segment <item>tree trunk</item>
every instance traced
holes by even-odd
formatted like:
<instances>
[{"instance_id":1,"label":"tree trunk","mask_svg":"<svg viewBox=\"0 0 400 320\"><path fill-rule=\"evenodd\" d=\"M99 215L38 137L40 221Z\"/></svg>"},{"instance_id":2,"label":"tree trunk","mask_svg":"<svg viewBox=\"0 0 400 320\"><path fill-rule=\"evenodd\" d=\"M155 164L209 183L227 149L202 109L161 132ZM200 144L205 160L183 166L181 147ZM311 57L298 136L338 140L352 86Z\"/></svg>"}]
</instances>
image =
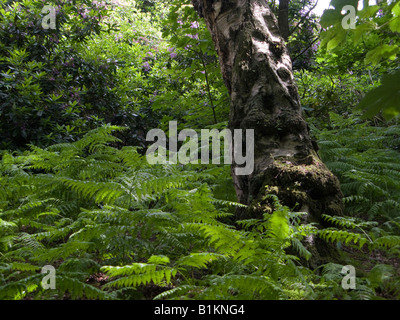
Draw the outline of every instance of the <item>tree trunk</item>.
<instances>
[{"instance_id":1,"label":"tree trunk","mask_svg":"<svg viewBox=\"0 0 400 320\"><path fill-rule=\"evenodd\" d=\"M264 0L195 0L194 5L200 15L204 17L212 36L218 55L223 78L231 96L231 107L229 123L230 129L254 129L254 172L249 176L235 175L236 163L232 165L232 174L239 203L248 204L249 210L239 210L237 219L261 217L264 212L273 212L273 206L266 194L276 194L281 203L297 211L309 212L306 221L321 223L321 214L338 215L342 213L342 196L338 180L321 161L317 154L316 145L310 137L308 126L303 117L297 88L294 82L291 61L283 39L280 34L276 18Z\"/></svg>"},{"instance_id":2,"label":"tree trunk","mask_svg":"<svg viewBox=\"0 0 400 320\"><path fill-rule=\"evenodd\" d=\"M289 5L290 0L280 0L279 3L279 11L278 22L280 33L284 40L287 41L289 36L289 17L288 13Z\"/></svg>"}]
</instances>

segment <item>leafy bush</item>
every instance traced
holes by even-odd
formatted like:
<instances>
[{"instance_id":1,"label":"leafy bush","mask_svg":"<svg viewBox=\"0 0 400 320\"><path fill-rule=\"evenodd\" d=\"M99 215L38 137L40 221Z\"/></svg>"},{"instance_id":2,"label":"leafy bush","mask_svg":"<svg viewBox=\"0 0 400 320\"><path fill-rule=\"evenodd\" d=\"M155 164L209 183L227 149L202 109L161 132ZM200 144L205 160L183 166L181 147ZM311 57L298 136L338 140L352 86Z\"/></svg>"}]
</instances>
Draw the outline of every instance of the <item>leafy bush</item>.
<instances>
[{"instance_id":1,"label":"leafy bush","mask_svg":"<svg viewBox=\"0 0 400 320\"><path fill-rule=\"evenodd\" d=\"M10 1L2 0L0 15L0 33L2 40L0 48L0 72L2 76L0 83L1 100L0 113L0 148L5 149L25 148L26 143L45 146L57 142L74 141L85 133L104 124L110 123L130 127L131 133L123 143L143 145L144 137L137 132L144 129L144 120L138 118L139 108L141 101L137 101L149 85L140 78L141 74L135 71L141 67L145 47L136 42L133 46L139 53L139 61L123 61L122 55L133 55L127 49L132 47L119 49L119 54L110 55L104 50L100 53L94 44L101 39L101 44L115 44L117 24L111 14L111 10L116 8L111 3L92 1L64 1L54 0L46 3L56 8L56 29L44 29L41 24L45 14L41 12L43 4L36 1ZM135 79L140 79L138 86L123 77L129 73L135 74ZM145 96L152 96L154 89ZM134 34L138 39L141 34ZM136 90L136 94L130 94Z\"/></svg>"}]
</instances>

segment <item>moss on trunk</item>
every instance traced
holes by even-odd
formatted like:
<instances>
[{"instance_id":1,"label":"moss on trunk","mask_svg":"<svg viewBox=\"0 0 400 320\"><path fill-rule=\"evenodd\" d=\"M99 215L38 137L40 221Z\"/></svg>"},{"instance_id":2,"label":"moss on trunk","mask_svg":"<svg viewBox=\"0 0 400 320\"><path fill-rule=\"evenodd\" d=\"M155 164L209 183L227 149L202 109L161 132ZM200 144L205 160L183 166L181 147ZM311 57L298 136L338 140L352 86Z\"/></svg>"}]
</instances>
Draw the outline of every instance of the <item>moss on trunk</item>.
<instances>
[{"instance_id":1,"label":"moss on trunk","mask_svg":"<svg viewBox=\"0 0 400 320\"><path fill-rule=\"evenodd\" d=\"M256 177L254 179L252 183L252 187L249 192L256 195L249 204L249 215L253 217L261 217L264 211L271 211L271 205L267 199L266 194L276 194L281 202L292 209L299 211L305 208L310 215L310 222L314 222L321 221L320 217L322 213L333 215L340 215L342 211L342 203L339 197L331 198L340 190L339 182L320 160L317 155L310 155L304 158L294 161L292 157L282 157L275 159L273 163Z\"/></svg>"}]
</instances>

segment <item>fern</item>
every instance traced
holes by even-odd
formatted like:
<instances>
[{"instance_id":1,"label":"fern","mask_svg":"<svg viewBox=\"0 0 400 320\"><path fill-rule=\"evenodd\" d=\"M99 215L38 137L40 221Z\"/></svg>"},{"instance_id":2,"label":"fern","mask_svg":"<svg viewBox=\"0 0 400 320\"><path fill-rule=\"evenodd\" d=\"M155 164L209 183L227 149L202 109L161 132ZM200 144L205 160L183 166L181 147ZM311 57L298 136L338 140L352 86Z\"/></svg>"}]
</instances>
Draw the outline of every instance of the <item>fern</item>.
<instances>
[{"instance_id":1,"label":"fern","mask_svg":"<svg viewBox=\"0 0 400 320\"><path fill-rule=\"evenodd\" d=\"M133 263L133 264L120 267L108 266L104 266L100 269L106 272L107 275L111 277L118 277L118 279L109 282L104 286L109 287L136 287L143 284L145 285L151 282L157 285L168 284L170 283L172 278L177 274L177 270L163 265L169 261L162 257L161 264L153 263ZM155 258L154 256L149 258L149 262L160 262L160 257Z\"/></svg>"},{"instance_id":2,"label":"fern","mask_svg":"<svg viewBox=\"0 0 400 320\"><path fill-rule=\"evenodd\" d=\"M363 220L350 217L331 216L323 214L322 217L327 221L337 226L346 228L355 229L359 228L360 229L366 228L370 228L377 225L377 222L371 221L363 221Z\"/></svg>"},{"instance_id":3,"label":"fern","mask_svg":"<svg viewBox=\"0 0 400 320\"><path fill-rule=\"evenodd\" d=\"M318 233L319 236L325 240L333 242L344 242L342 243L348 244L352 242L357 245L357 242L360 249L364 244L368 242L368 239L361 235L357 233L354 233L343 230L339 230L330 228L325 228L327 229L320 230Z\"/></svg>"},{"instance_id":4,"label":"fern","mask_svg":"<svg viewBox=\"0 0 400 320\"><path fill-rule=\"evenodd\" d=\"M282 289L277 283L268 277L264 276L248 275L226 275L222 276L210 276L209 280L210 286L199 294L199 299L220 299L223 297L233 299L244 299L248 300L250 299L275 300L285 298L285 295Z\"/></svg>"},{"instance_id":5,"label":"fern","mask_svg":"<svg viewBox=\"0 0 400 320\"><path fill-rule=\"evenodd\" d=\"M307 260L309 260L312 256L311 252L307 249L299 239L293 238L292 240L291 238L291 243L294 249L298 252L299 256Z\"/></svg>"},{"instance_id":6,"label":"fern","mask_svg":"<svg viewBox=\"0 0 400 320\"><path fill-rule=\"evenodd\" d=\"M66 275L56 276L56 288L60 295L69 294L72 299L84 298L93 300L94 299L98 299L105 300L114 299L114 295L106 292L84 282L80 281L74 277L68 276Z\"/></svg>"},{"instance_id":7,"label":"fern","mask_svg":"<svg viewBox=\"0 0 400 320\"><path fill-rule=\"evenodd\" d=\"M358 244L359 248L361 248L367 243L371 244L372 240L365 231L377 225L378 223L374 222L363 221L359 219L348 217L335 217L323 214L322 217L328 222L341 228L345 228L350 230L341 230L334 228L326 228L318 231L318 235L325 240L333 242L340 242L346 244L352 243L354 244ZM356 231L360 232L362 233L357 233Z\"/></svg>"},{"instance_id":8,"label":"fern","mask_svg":"<svg viewBox=\"0 0 400 320\"><path fill-rule=\"evenodd\" d=\"M85 199L89 199L91 198L97 203L102 203L102 202L110 204L114 203L116 199L120 197L123 193L123 191L119 189L119 185L115 183L107 183L95 182L81 181L66 179L62 179L65 185L70 188L81 196Z\"/></svg>"},{"instance_id":9,"label":"fern","mask_svg":"<svg viewBox=\"0 0 400 320\"><path fill-rule=\"evenodd\" d=\"M14 262L10 264L12 265L11 266L12 270L27 271L36 271L40 268L37 266L33 265L29 263Z\"/></svg>"},{"instance_id":10,"label":"fern","mask_svg":"<svg viewBox=\"0 0 400 320\"><path fill-rule=\"evenodd\" d=\"M195 294L202 292L205 288L194 285L182 285L172 289L166 290L154 297L154 300L169 299L177 299L175 300L185 299L187 296Z\"/></svg>"},{"instance_id":11,"label":"fern","mask_svg":"<svg viewBox=\"0 0 400 320\"><path fill-rule=\"evenodd\" d=\"M378 238L374 241L374 245L377 247L382 247L388 249L400 246L400 236L388 235L390 236L383 236Z\"/></svg>"},{"instance_id":12,"label":"fern","mask_svg":"<svg viewBox=\"0 0 400 320\"><path fill-rule=\"evenodd\" d=\"M9 282L3 285L0 285L0 300L21 300L29 294L35 291L39 288L41 276L39 275L32 275L22 279Z\"/></svg>"},{"instance_id":13,"label":"fern","mask_svg":"<svg viewBox=\"0 0 400 320\"><path fill-rule=\"evenodd\" d=\"M109 144L118 141L110 134L117 128L107 127L91 132L79 141L52 146L46 149L34 147L23 155L6 154L0 162L1 170L0 188L6 191L0 195L0 243L4 249L0 258L0 285L5 297L13 299L33 298L116 299L129 299L133 291L140 298L144 298L143 289L149 286L158 286L157 299L284 299L313 297L314 289L320 290L319 285L311 286L310 281L315 279L311 271L301 266L299 258L286 252L291 247L301 258L310 259L311 253L302 242L307 236L318 234L329 241L338 241L359 245L380 239L374 246L396 249L396 241L368 234L377 224L356 218L325 217L335 228L318 231L313 224L305 225L301 223L303 213L292 212L273 196L275 211L258 219L251 219L230 223L235 207L243 206L232 201L234 190L226 188L229 167L207 168L172 166L150 166L134 147L114 148ZM377 189L366 184L370 176L364 176L348 188L353 192L360 191L360 195L348 194L350 204L358 204L361 199L367 203L371 193L381 197L394 194L392 189L385 189L379 181ZM46 263L56 267L56 291L45 290L39 285L43 275L38 272ZM384 204L394 210L396 205L390 201ZM387 170L396 171L396 166L390 165ZM361 163L354 161L351 171Z\"/></svg>"},{"instance_id":14,"label":"fern","mask_svg":"<svg viewBox=\"0 0 400 320\"><path fill-rule=\"evenodd\" d=\"M369 126L364 123L356 123L352 117L350 122L338 115L331 114L337 126L336 130L326 130L318 132L321 148L320 153L324 161L333 172L339 177L345 197L346 209L352 215L371 218L382 216L392 218L398 214L400 199L400 186L399 182L400 172L400 166L398 160L400 156L395 144L393 144L393 135L397 134L400 126L381 127Z\"/></svg>"},{"instance_id":15,"label":"fern","mask_svg":"<svg viewBox=\"0 0 400 320\"><path fill-rule=\"evenodd\" d=\"M205 268L207 268L207 264L211 263L211 262L222 258L222 259L226 258L224 255L215 253L207 252L203 252L199 253L191 253L190 255L181 257L176 261L176 265L180 267L191 267L200 269Z\"/></svg>"},{"instance_id":16,"label":"fern","mask_svg":"<svg viewBox=\"0 0 400 320\"><path fill-rule=\"evenodd\" d=\"M399 237L400 228L396 227L398 218L400 198L400 186L399 182L400 172L398 141L399 125L385 126L380 127L363 122L353 116L345 117L332 113L331 115L333 129L317 131L322 159L339 178L344 196L345 212L345 217L335 217L323 216L333 227L317 232L325 240L337 242L339 249L344 244L358 245L364 249L355 254L356 261L350 263L357 263L358 258L362 261L369 260L369 255L379 254L379 261L385 261L395 258L399 253ZM369 279L365 279L364 282L356 282L359 289L351 293L345 294L336 288L335 294L348 296L340 298L359 299L368 299L376 297L375 288ZM396 282L397 275L390 275L391 281ZM372 268L363 265L360 269Z\"/></svg>"}]
</instances>

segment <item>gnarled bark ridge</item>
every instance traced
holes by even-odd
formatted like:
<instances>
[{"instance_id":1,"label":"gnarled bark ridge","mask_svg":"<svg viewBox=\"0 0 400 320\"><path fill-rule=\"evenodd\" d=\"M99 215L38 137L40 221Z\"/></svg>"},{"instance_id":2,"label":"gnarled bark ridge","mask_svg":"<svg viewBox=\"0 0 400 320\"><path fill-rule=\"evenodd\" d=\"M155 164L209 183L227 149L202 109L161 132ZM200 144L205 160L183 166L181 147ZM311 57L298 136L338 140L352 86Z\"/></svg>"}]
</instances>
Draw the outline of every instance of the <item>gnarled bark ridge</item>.
<instances>
[{"instance_id":1,"label":"gnarled bark ridge","mask_svg":"<svg viewBox=\"0 0 400 320\"><path fill-rule=\"evenodd\" d=\"M273 210L266 194L276 194L282 203L293 209L308 212L307 222L321 222L321 214L338 215L342 210L342 196L337 178L331 173L318 157L315 146L309 134L309 128L302 115L300 100L293 76L291 60L279 30L277 20L265 0L195 0L193 5L204 18L213 38L219 57L220 65L224 80L231 96L231 109L229 123L230 129L254 129L255 147L254 172L248 176L239 176L232 170L238 201L249 206L249 210L238 212L238 218L260 217L264 212Z\"/></svg>"}]
</instances>

